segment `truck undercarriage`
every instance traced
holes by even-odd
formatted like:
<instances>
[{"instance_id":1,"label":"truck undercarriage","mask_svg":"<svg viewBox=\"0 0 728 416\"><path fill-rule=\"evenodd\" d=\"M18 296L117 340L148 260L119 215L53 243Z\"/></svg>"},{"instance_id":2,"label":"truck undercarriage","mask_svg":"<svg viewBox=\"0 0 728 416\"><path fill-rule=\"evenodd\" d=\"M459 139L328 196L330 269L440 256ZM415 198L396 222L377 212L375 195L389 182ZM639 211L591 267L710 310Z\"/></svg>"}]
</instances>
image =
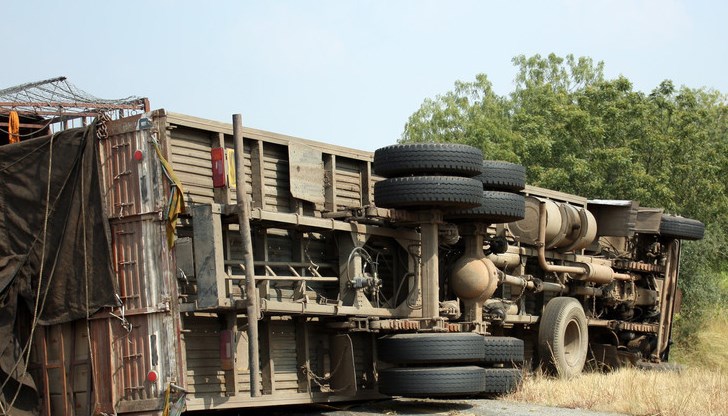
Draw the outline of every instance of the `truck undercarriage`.
<instances>
[{"instance_id":1,"label":"truck undercarriage","mask_svg":"<svg viewBox=\"0 0 728 416\"><path fill-rule=\"evenodd\" d=\"M104 209L108 218L117 304L92 313L89 319L41 327L33 336L37 351L29 365L40 395L39 407L44 414L162 414L165 408L187 411L376 398L390 396L425 397L508 392L518 385L523 367L542 366L554 374L569 377L581 372L588 362L604 368L668 360L672 317L679 306L678 280L680 241L702 238L703 226L699 221L664 214L661 209L640 207L637 201L595 200L525 185L525 168L511 163L485 160L478 149L452 144L415 144L388 146L372 154L247 128L233 131L233 126L159 110L104 123L108 136L97 140ZM60 383L51 382L58 373L65 375Z\"/></svg>"}]
</instances>

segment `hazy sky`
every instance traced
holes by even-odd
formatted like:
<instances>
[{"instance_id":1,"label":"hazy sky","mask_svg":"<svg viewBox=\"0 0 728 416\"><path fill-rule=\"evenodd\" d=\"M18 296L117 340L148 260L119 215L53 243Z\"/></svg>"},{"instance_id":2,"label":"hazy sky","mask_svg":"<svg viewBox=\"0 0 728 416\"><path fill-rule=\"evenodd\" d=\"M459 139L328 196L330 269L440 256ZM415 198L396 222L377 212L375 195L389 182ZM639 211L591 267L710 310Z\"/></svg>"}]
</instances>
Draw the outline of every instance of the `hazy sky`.
<instances>
[{"instance_id":1,"label":"hazy sky","mask_svg":"<svg viewBox=\"0 0 728 416\"><path fill-rule=\"evenodd\" d=\"M550 54L585 56L604 61L607 76L626 75L638 89L648 92L666 78L690 87L710 87L728 93L728 2L661 0L454 1L67 1L24 1L3 1L3 22L0 26L3 53L0 88L63 75L80 88L101 98L119 98L133 95L150 97L151 106L230 123L232 113L241 113L247 126L368 150L396 142L408 117L428 98L448 91L456 80L471 81L477 73L486 73L500 95L512 91L515 69L510 61L515 55Z\"/></svg>"}]
</instances>

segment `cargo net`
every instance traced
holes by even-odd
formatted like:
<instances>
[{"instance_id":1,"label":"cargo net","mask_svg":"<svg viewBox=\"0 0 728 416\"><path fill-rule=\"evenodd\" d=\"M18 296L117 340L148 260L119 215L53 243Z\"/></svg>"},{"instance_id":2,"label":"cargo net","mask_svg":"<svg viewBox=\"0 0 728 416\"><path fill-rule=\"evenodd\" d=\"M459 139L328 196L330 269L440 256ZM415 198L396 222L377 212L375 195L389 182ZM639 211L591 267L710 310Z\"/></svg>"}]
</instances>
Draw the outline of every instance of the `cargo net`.
<instances>
[{"instance_id":1,"label":"cargo net","mask_svg":"<svg viewBox=\"0 0 728 416\"><path fill-rule=\"evenodd\" d=\"M51 79L24 84L0 90L0 129L7 130L8 125L6 121L14 110L20 118L20 123L30 127L35 127L35 131L50 129L46 132L54 132L68 128L86 126L92 118L104 114L111 119L116 119L143 112L149 111L149 104L147 99L134 96L118 99L102 99L94 96L80 89L63 77L59 77ZM26 132L26 136L33 132Z\"/></svg>"}]
</instances>

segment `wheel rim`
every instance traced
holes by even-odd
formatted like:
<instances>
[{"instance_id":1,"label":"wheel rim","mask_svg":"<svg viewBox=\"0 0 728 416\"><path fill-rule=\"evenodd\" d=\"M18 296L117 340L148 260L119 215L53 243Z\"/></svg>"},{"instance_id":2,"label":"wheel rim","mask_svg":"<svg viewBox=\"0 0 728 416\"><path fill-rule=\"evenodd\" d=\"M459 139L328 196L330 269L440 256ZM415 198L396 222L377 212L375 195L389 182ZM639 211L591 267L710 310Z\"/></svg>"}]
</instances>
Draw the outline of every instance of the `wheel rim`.
<instances>
[{"instance_id":1,"label":"wheel rim","mask_svg":"<svg viewBox=\"0 0 728 416\"><path fill-rule=\"evenodd\" d=\"M580 360L581 346L582 342L581 329L577 320L573 319L568 321L564 335L564 354L565 360L569 367L572 367L578 364Z\"/></svg>"}]
</instances>

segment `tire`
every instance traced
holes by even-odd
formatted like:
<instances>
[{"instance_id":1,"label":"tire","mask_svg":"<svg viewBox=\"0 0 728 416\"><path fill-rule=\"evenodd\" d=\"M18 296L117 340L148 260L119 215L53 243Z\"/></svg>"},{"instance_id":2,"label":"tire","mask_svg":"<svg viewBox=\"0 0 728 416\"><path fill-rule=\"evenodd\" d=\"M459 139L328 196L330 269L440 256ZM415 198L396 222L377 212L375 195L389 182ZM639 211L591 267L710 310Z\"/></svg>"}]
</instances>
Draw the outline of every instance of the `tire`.
<instances>
[{"instance_id":1,"label":"tire","mask_svg":"<svg viewBox=\"0 0 728 416\"><path fill-rule=\"evenodd\" d=\"M379 392L391 396L416 397L437 397L459 395L473 395L483 393L486 388L486 374L485 369L475 366L460 366L456 367L432 367L410 368L389 368L379 372Z\"/></svg>"},{"instance_id":2,"label":"tire","mask_svg":"<svg viewBox=\"0 0 728 416\"><path fill-rule=\"evenodd\" d=\"M388 335L378 339L378 351L379 359L386 362L396 364L457 363L480 362L484 356L483 336L473 333L421 333L419 334L404 334Z\"/></svg>"},{"instance_id":3,"label":"tire","mask_svg":"<svg viewBox=\"0 0 728 416\"><path fill-rule=\"evenodd\" d=\"M507 223L520 220L525 217L525 197L522 195L508 192L492 191L483 191L482 196L481 203L479 207L462 210L454 210L446 213L445 219L459 221L461 220L474 221L486 223Z\"/></svg>"},{"instance_id":4,"label":"tire","mask_svg":"<svg viewBox=\"0 0 728 416\"><path fill-rule=\"evenodd\" d=\"M668 215L662 215L660 226L660 236L667 238L671 238L687 240L701 240L704 236L705 227L703 223L697 220L693 219Z\"/></svg>"},{"instance_id":5,"label":"tire","mask_svg":"<svg viewBox=\"0 0 728 416\"><path fill-rule=\"evenodd\" d=\"M376 174L388 178L413 175L441 175L471 177L481 174L482 152L478 149L467 145L448 143L419 143L415 144L403 144L387 146L376 150L373 159L373 169Z\"/></svg>"},{"instance_id":6,"label":"tire","mask_svg":"<svg viewBox=\"0 0 728 416\"><path fill-rule=\"evenodd\" d=\"M374 190L375 203L378 207L389 208L417 208L426 209L432 207L472 208L480 204L482 191L479 181L471 178L444 176L419 176L415 177L391 178L375 183Z\"/></svg>"},{"instance_id":7,"label":"tire","mask_svg":"<svg viewBox=\"0 0 728 416\"><path fill-rule=\"evenodd\" d=\"M484 369L486 373L486 383L484 393L489 394L502 394L511 393L517 390L522 380L522 372L520 369L506 368L490 368L488 369Z\"/></svg>"},{"instance_id":8,"label":"tire","mask_svg":"<svg viewBox=\"0 0 728 416\"><path fill-rule=\"evenodd\" d=\"M475 177L483 183L483 190L493 190L517 192L523 190L526 184L526 170L525 166L507 162L486 160L482 162L482 173Z\"/></svg>"},{"instance_id":9,"label":"tire","mask_svg":"<svg viewBox=\"0 0 728 416\"><path fill-rule=\"evenodd\" d=\"M507 363L519 364L524 361L524 341L520 339L511 337L491 336L483 337L484 343L484 363Z\"/></svg>"},{"instance_id":10,"label":"tire","mask_svg":"<svg viewBox=\"0 0 728 416\"><path fill-rule=\"evenodd\" d=\"M540 320L538 339L538 347L541 360L545 365L547 370L563 378L571 378L581 373L584 367L588 350L588 332L587 321L582 306L576 299L568 297L556 297L549 301L544 310Z\"/></svg>"}]
</instances>

